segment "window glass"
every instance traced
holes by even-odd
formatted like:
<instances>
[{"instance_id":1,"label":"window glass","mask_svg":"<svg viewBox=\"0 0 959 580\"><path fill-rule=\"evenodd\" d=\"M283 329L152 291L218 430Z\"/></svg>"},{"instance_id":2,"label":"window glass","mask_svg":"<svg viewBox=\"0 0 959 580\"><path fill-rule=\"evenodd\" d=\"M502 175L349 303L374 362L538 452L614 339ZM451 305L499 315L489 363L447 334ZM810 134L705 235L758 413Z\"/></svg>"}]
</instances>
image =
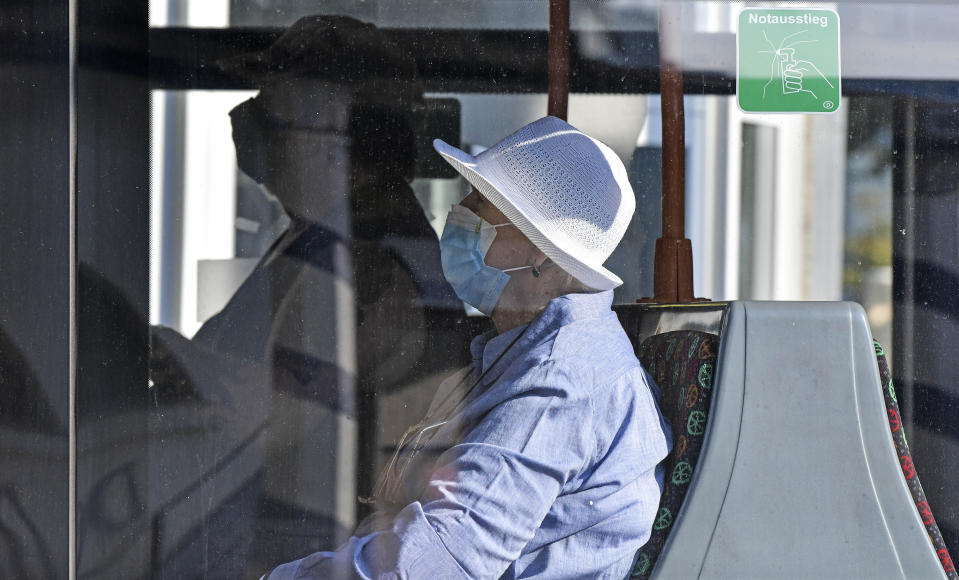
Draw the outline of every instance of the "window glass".
<instances>
[{"instance_id":1,"label":"window glass","mask_svg":"<svg viewBox=\"0 0 959 580\"><path fill-rule=\"evenodd\" d=\"M124 337L138 344L127 357L95 365L125 373L148 366L147 402L128 413L112 413L106 386L82 414L85 451L102 462L80 463L81 501L78 548L82 573L161 577L258 577L277 564L341 545L374 508L368 501L407 429L424 417L441 382L472 363L471 339L492 328L490 319L460 300L443 275L438 243L450 211L472 188L431 151L434 136L475 155L545 112L547 1L466 1L151 0L149 39L164 51L150 66L149 141L141 146L149 165L149 190L128 197L148 210L149 248L131 249L96 233L104 222L80 220L88 239L121 255L106 269L87 272L103 292L81 297L90 320L116 317L115 333L83 344L90 351L123 352ZM959 311L956 192L956 65L949 22L959 20L957 7L906 3L828 3L843 17L843 100L829 115L756 115L741 111L735 97L737 2L681 2L680 60L685 70L686 236L693 242L695 295L715 300L853 300L862 303L875 336L888 345L917 466L946 539L956 551L959 499L949 481L959 461L955 448L956 377L933 336L951 340ZM625 281L613 294L618 304L652 295L653 248L661 230L662 124L655 45L659 2L572 2L573 68L569 123L610 145L626 166L638 206L623 242L605 264ZM110 291L132 261L149 271L149 288L131 302L150 305L143 314ZM60 398L26 410L56 419L37 428L59 438L64 430ZM126 517L142 508L136 534ZM467 38L450 49L434 39Z\"/></svg>"},{"instance_id":2,"label":"window glass","mask_svg":"<svg viewBox=\"0 0 959 580\"><path fill-rule=\"evenodd\" d=\"M257 260L285 229L288 220L279 201L237 169L229 117L223 113L255 95L252 91L156 91L152 96L151 164L153 168L151 187L151 323L170 327L191 338L200 325L221 309L251 271Z\"/></svg>"},{"instance_id":3,"label":"window glass","mask_svg":"<svg viewBox=\"0 0 959 580\"><path fill-rule=\"evenodd\" d=\"M150 3L151 25L196 26L221 27L229 25L250 26L288 26L304 15L333 14L346 15L381 26L399 28L533 30L545 30L548 25L548 13L545 2L521 0L459 0L452 2L437 0L410 0L399 2L384 0L318 0L309 4L293 0L271 0L254 2L249 0L220 0L200 6L184 2L155 0ZM575 30L654 30L656 26L656 4L653 0L597 2L586 0L572 0L571 5L571 27Z\"/></svg>"},{"instance_id":4,"label":"window glass","mask_svg":"<svg viewBox=\"0 0 959 580\"><path fill-rule=\"evenodd\" d=\"M892 242L893 238L892 217L892 159L893 147L892 104L888 99L868 98L849 99L850 111L849 140L846 164L846 198L843 285L843 298L860 302L866 310L875 337L892 352Z\"/></svg>"},{"instance_id":5,"label":"window glass","mask_svg":"<svg viewBox=\"0 0 959 580\"><path fill-rule=\"evenodd\" d=\"M219 577L257 577L280 562L341 544L367 513L375 479L408 426L421 419L439 382L469 362L468 339L490 325L485 319L471 320L442 275L437 235L450 205L467 194L462 183L416 159L423 130L459 143L459 103L445 95L424 95L411 55L394 46L383 33L351 18L335 15L303 23L300 36L286 42L307 43L316 54L301 59L240 48L217 63L257 90L155 90L151 96L151 328L149 444L150 485L146 504L155 521L153 575L175 577L190 569ZM186 11L189 24L211 25L201 13ZM277 24L257 19L257 26Z\"/></svg>"}]
</instances>

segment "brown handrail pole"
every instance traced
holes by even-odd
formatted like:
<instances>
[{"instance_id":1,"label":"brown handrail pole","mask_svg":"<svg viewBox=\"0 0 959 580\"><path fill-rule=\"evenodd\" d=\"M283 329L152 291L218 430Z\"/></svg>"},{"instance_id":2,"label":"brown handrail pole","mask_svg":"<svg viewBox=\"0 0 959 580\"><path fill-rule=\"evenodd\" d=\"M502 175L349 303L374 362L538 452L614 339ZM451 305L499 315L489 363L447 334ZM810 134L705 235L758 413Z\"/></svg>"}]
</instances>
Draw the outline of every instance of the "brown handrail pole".
<instances>
[{"instance_id":1,"label":"brown handrail pole","mask_svg":"<svg viewBox=\"0 0 959 580\"><path fill-rule=\"evenodd\" d=\"M662 236L656 240L654 256L654 297L639 300L642 302L677 303L701 301L693 297L693 276L691 243L685 236L685 158L683 85L680 20L682 4L671 0L662 0L660 4L659 40L661 112L662 120Z\"/></svg>"},{"instance_id":2,"label":"brown handrail pole","mask_svg":"<svg viewBox=\"0 0 959 580\"><path fill-rule=\"evenodd\" d=\"M685 162L683 82L679 49L680 42L680 29L679 22L681 3L662 2L660 13L660 32L659 36L662 126L662 237L669 239L685 239Z\"/></svg>"},{"instance_id":3,"label":"brown handrail pole","mask_svg":"<svg viewBox=\"0 0 959 580\"><path fill-rule=\"evenodd\" d=\"M567 118L570 68L569 40L570 20L570 0L550 0L549 7L549 24L548 47L549 73L548 104L548 114L566 120Z\"/></svg>"}]
</instances>

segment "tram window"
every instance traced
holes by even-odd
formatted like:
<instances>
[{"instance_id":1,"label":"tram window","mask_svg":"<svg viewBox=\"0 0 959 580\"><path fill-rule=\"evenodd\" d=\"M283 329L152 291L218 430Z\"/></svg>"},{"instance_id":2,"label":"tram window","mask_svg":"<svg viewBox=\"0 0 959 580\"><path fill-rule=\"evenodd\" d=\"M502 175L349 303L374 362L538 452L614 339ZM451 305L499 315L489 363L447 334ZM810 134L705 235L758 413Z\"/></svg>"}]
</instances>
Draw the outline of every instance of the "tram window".
<instances>
[{"instance_id":1,"label":"tram window","mask_svg":"<svg viewBox=\"0 0 959 580\"><path fill-rule=\"evenodd\" d=\"M844 298L859 302L866 310L875 337L892 352L892 247L894 234L892 224L892 164L893 146L892 105L887 99L857 98L849 100L850 122L846 175L846 196L843 289Z\"/></svg>"},{"instance_id":2,"label":"tram window","mask_svg":"<svg viewBox=\"0 0 959 580\"><path fill-rule=\"evenodd\" d=\"M409 154L439 130L416 124L417 110L444 101L460 145L476 154L520 125L545 114L545 63L547 0L315 0L149 0L149 29L131 34L139 42L189 38L190 44L162 79L163 57L134 72L122 51L89 50L93 33L115 24L81 17L77 206L76 419L76 576L257 577L278 563L341 544L369 508L361 502L409 426L420 420L441 380L470 362L469 339L490 327L489 319L464 307L443 280L437 244L449 207L469 192L465 180L418 168ZM910 445L947 543L959 552L959 499L955 492L958 380L947 349L959 339L957 191L956 6L917 2L832 2L843 19L844 92L841 109L828 115L752 115L740 111L735 101L735 20L742 2L682 1L686 107L686 234L694 245L694 295L717 300L857 300L890 354ZM606 265L625 280L614 299L623 304L652 294L653 245L660 232L661 122L655 53L659 1L572 2L574 69L569 121L610 144L628 168L639 208L622 245ZM70 402L65 377L71 358L68 309L37 316L8 299L0 320L0 378L24 383L0 399L17 412L0 416L11 447L30 456L38 445L56 445L58 505L66 503ZM221 60L261 51L276 32L313 13L373 22L388 39L407 39L376 53L393 70L384 77L368 70L324 80L213 75ZM65 190L37 196L26 180L6 189L30 199L0 214L18 253L72 238L67 210L45 200L66 200ZM14 514L28 542L0 560L0 576L52 544L66 547L67 520L29 505ZM3 285L5 296L46 295L50 272L1 255L27 287ZM55 235L18 238L35 216L15 213L40 202L59 217ZM476 42L477 54L444 52L408 39L463 32ZM133 144L118 118L139 132L135 109L149 106L149 138ZM38 348L37 321L59 333L56 349ZM73 179L66 160L31 172L55 171L64 189ZM357 38L341 30L343 45L317 61L337 62ZM260 153L283 167L282 180L257 165ZM39 498L19 479L6 497ZM271 132L242 135L263 120ZM151 89L124 92L132 78ZM36 49L19 64L39 67ZM60 263L68 263L70 242L62 241ZM72 103L66 75L60 104ZM77 0L81 10L96 10L90 0ZM53 268L43 253L29 259ZM250 141L272 139L265 149Z\"/></svg>"},{"instance_id":3,"label":"tram window","mask_svg":"<svg viewBox=\"0 0 959 580\"><path fill-rule=\"evenodd\" d=\"M175 576L182 567L202 567L209 574L233 577L262 573L278 563L318 549L332 549L347 538L363 508L356 498L370 494L373 480L405 429L423 415L439 380L468 361L469 326L464 308L442 277L437 236L429 220L465 194L452 180L415 179L418 111L427 108L410 55L396 51L383 34L356 21L338 17L306 23L304 42L326 54L323 63L284 62L284 73L255 77L260 91L156 91L153 96L151 223L152 324L151 387L156 405L150 422L151 493L148 508L159 521L154 574ZM211 563L196 560L197 539L216 542L219 553ZM203 423L198 432L180 429L182 421ZM365 53L362 61L351 60L353 51ZM333 67L326 74L307 67ZM183 455L189 448L192 459L184 466Z\"/></svg>"},{"instance_id":4,"label":"tram window","mask_svg":"<svg viewBox=\"0 0 959 580\"><path fill-rule=\"evenodd\" d=\"M520 0L458 0L454 3L440 0L367 0L360 2L349 0L320 0L306 4L293 0L272 0L264 2L251 2L247 0L230 0L231 25L252 26L289 25L298 18L312 14L343 14L381 26L399 28L421 28L425 22L433 29L545 30L548 25L548 13L545 2ZM611 2L600 5L590 0L571 0L570 27L575 30L591 30L599 32L614 30L655 30L657 24L655 3L644 0L637 2Z\"/></svg>"},{"instance_id":5,"label":"tram window","mask_svg":"<svg viewBox=\"0 0 959 580\"><path fill-rule=\"evenodd\" d=\"M189 339L212 314L220 311L261 257L288 225L288 218L278 200L237 169L228 111L256 93L249 91L157 91L152 95L151 144L151 297L150 322L175 329Z\"/></svg>"},{"instance_id":6,"label":"tram window","mask_svg":"<svg viewBox=\"0 0 959 580\"><path fill-rule=\"evenodd\" d=\"M150 423L151 488L147 509L156 520L154 573L165 577L194 564L215 575L252 575L313 550L330 549L342 542L364 510L355 497L370 494L373 476L384 466L405 428L420 419L439 381L468 360L468 338L490 324L468 314L441 280L437 242L449 208L469 191L464 180L405 173L380 174L383 157L369 158L371 149L389 157L407 143L347 124L351 144L337 143L337 134L274 136L287 172L307 171L294 161L316 155L309 184L314 205L348 203L348 215L326 211L318 221L304 220L304 192L289 190L303 181L257 174L245 152L238 112L252 99L261 107L272 99L293 108L265 113L298 115L328 86L298 81L283 96L267 83L257 91L153 91L151 146L151 389L155 404ZM543 113L546 95L430 93L414 98L458 103L459 144L476 153ZM571 118L583 129L608 142L628 163L645 119L645 95L573 95ZM288 25L300 16L295 8L276 5L261 13L252 4L232 3L229 11L185 11L169 23L207 26ZM546 28L543 13L521 2L472 3L473 14L488 27ZM423 24L381 2L376 7L327 3L310 12L346 13L397 27ZM415 4L453 27L475 23L442 4ZM351 265L331 264L323 254L340 239L349 241ZM201 564L193 547L210 540L222 555ZM352 100L342 106L364 109L363 81L357 79ZM596 26L589 3L581 3L579 26ZM328 151L339 146L349 154L349 164L328 161ZM649 11L633 11L635 28L650 27ZM625 274L635 292L640 278L636 271ZM203 424L198 431L180 429L182 422ZM624 266L636 244L621 251ZM325 96L327 106L337 107L333 94ZM192 450L190 462L181 462L187 449ZM659 196L647 195L650 210ZM650 249L652 238L636 240Z\"/></svg>"}]
</instances>

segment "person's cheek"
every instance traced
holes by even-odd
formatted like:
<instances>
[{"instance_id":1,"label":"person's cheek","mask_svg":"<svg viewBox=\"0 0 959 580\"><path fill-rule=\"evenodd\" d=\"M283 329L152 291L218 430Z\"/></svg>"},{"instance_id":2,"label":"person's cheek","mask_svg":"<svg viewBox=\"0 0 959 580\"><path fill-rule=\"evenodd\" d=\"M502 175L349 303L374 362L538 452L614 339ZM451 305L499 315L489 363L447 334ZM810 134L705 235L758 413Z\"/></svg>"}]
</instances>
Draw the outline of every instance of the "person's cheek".
<instances>
[{"instance_id":1,"label":"person's cheek","mask_svg":"<svg viewBox=\"0 0 959 580\"><path fill-rule=\"evenodd\" d=\"M485 259L486 265L501 269L510 268L508 260L512 251L510 246L502 236L498 233L486 254Z\"/></svg>"},{"instance_id":2,"label":"person's cheek","mask_svg":"<svg viewBox=\"0 0 959 580\"><path fill-rule=\"evenodd\" d=\"M497 263L497 268L504 269L515 268L528 265L528 261L524 251L525 245L519 240L505 238L501 241L502 245L498 248Z\"/></svg>"}]
</instances>

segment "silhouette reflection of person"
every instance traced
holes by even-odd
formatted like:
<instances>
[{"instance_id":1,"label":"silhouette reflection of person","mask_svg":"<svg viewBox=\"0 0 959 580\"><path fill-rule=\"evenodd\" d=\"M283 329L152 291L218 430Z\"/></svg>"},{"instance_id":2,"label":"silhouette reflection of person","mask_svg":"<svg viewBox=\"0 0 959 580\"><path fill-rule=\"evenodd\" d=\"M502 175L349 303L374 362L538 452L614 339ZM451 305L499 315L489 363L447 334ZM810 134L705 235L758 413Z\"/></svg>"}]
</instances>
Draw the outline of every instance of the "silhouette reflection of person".
<instances>
[{"instance_id":1,"label":"silhouette reflection of person","mask_svg":"<svg viewBox=\"0 0 959 580\"><path fill-rule=\"evenodd\" d=\"M376 453L388 450L391 431L404 429L410 417L423 412L437 383L450 371L466 363L468 335L463 307L442 275L437 239L410 187L416 162L415 119L423 100L413 60L373 26L342 16L313 16L300 19L267 49L223 62L225 71L253 80L260 93L230 111L239 168L279 200L291 222L221 311L205 323L187 346L167 330L154 331L154 343L163 357L179 359L190 376L194 391L219 391L214 400L227 406L260 409L234 413L234 419L264 424L263 430L238 429L233 449L261 447L262 465L243 472L255 472L250 484L219 504L202 525L202 533L239 537L233 544L219 538L222 565L207 571L226 575L263 568L262 564L333 546L349 535L358 507L355 499L370 489ZM198 453L216 453L205 464L222 466L231 449L217 451L208 433ZM235 562L248 559L252 562L239 569ZM348 140L336 128L346 125ZM387 399L391 406L377 418Z\"/></svg>"}]
</instances>

